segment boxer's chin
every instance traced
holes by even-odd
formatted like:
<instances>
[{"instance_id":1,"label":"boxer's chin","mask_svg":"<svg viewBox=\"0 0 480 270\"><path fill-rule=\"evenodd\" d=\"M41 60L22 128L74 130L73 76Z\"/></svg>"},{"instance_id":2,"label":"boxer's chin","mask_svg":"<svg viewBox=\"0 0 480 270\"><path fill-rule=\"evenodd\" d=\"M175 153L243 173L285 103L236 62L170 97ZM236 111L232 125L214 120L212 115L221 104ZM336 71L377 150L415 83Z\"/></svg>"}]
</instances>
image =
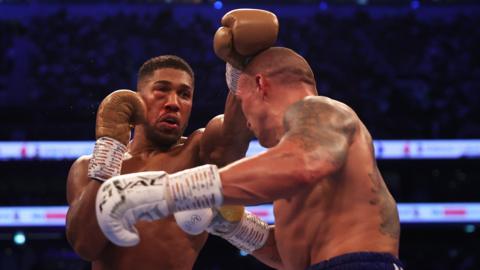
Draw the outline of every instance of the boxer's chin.
<instances>
[{"instance_id":1,"label":"boxer's chin","mask_svg":"<svg viewBox=\"0 0 480 270\"><path fill-rule=\"evenodd\" d=\"M167 148L177 143L180 138L182 134L182 133L181 129L176 129L174 130L170 129L166 130L158 129L154 129L150 127L146 127L146 134L147 138L152 144L156 145L161 148Z\"/></svg>"},{"instance_id":2,"label":"boxer's chin","mask_svg":"<svg viewBox=\"0 0 480 270\"><path fill-rule=\"evenodd\" d=\"M266 148L270 148L276 146L279 142L280 141L273 137L269 138L270 137L259 137L258 139L261 146L265 147Z\"/></svg>"}]
</instances>

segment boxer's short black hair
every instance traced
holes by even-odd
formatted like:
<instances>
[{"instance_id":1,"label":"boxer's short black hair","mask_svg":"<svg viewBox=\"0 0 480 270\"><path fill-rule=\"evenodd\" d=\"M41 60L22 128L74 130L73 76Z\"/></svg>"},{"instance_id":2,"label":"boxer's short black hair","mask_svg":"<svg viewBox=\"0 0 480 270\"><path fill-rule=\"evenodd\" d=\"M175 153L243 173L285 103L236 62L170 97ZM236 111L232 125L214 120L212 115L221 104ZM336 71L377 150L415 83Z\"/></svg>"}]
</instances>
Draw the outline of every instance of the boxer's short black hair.
<instances>
[{"instance_id":1,"label":"boxer's short black hair","mask_svg":"<svg viewBox=\"0 0 480 270\"><path fill-rule=\"evenodd\" d=\"M161 55L163 56L158 56L150 59L143 63L138 72L138 81L139 81L146 77L151 75L155 70L165 68L169 68L178 69L187 72L191 77L194 82L194 73L190 65L183 59L177 56L173 55Z\"/></svg>"}]
</instances>

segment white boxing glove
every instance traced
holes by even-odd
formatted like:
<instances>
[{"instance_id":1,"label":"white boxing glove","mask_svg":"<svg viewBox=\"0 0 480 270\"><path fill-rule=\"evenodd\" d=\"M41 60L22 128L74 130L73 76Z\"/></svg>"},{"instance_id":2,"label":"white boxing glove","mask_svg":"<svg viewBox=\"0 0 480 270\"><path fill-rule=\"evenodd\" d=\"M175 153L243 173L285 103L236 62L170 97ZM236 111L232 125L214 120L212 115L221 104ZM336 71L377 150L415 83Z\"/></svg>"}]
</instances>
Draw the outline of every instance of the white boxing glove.
<instances>
[{"instance_id":1,"label":"white boxing glove","mask_svg":"<svg viewBox=\"0 0 480 270\"><path fill-rule=\"evenodd\" d=\"M99 224L102 231L108 239L118 246L133 246L139 243L139 239L138 233L134 225L139 220L154 220L166 217L171 213L171 206L170 199L167 192L168 188L168 175L164 172L141 172L137 173L116 176L103 183L97 193L96 202L96 213Z\"/></svg>"},{"instance_id":2,"label":"white boxing glove","mask_svg":"<svg viewBox=\"0 0 480 270\"><path fill-rule=\"evenodd\" d=\"M134 225L139 220L151 221L163 218L175 212L195 209L208 208L221 205L223 199L221 187L221 182L217 167L213 165L206 165L186 170L170 175L162 171L143 172L121 175L113 177L103 183L98 190L96 198L96 212L97 220L102 231L108 239L118 246L134 246L140 241L138 233Z\"/></svg>"},{"instance_id":3,"label":"white boxing glove","mask_svg":"<svg viewBox=\"0 0 480 270\"><path fill-rule=\"evenodd\" d=\"M206 208L202 209L190 210L178 212L177 211L174 215L177 225L186 233L192 235L198 235L205 231L210 224L213 218L213 212L211 208Z\"/></svg>"}]
</instances>

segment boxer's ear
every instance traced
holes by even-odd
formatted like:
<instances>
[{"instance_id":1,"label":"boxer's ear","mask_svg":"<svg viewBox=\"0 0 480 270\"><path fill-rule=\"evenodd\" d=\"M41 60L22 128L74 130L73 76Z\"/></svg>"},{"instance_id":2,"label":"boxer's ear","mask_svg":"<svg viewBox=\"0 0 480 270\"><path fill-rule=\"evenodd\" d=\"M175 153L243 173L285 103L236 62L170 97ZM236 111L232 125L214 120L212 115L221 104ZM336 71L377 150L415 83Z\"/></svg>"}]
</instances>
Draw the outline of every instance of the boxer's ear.
<instances>
[{"instance_id":1,"label":"boxer's ear","mask_svg":"<svg viewBox=\"0 0 480 270\"><path fill-rule=\"evenodd\" d=\"M262 74L256 74L255 77L256 91L261 95L262 99L264 99L269 95L270 83L268 79Z\"/></svg>"}]
</instances>

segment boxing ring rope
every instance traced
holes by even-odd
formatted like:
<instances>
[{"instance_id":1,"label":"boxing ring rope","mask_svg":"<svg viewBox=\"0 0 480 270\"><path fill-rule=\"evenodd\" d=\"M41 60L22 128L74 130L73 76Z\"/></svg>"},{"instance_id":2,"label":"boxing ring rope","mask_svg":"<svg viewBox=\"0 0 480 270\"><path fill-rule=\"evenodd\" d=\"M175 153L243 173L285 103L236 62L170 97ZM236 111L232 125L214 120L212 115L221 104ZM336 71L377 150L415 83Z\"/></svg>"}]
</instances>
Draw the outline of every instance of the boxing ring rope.
<instances>
[{"instance_id":1,"label":"boxing ring rope","mask_svg":"<svg viewBox=\"0 0 480 270\"><path fill-rule=\"evenodd\" d=\"M480 158L480 139L469 139L467 140L375 140L374 144L377 159L443 159ZM0 161L43 160L57 160L74 159L82 155L87 155L92 152L94 141L36 141L26 142L0 141ZM397 203L401 223L480 223L480 203ZM60 227L65 225L67 206L14 206L10 207L0 207L0 227ZM269 223L274 223L272 205L261 205L247 208L252 212L261 217ZM264 151L257 141L251 141L247 156Z\"/></svg>"},{"instance_id":2,"label":"boxing ring rope","mask_svg":"<svg viewBox=\"0 0 480 270\"><path fill-rule=\"evenodd\" d=\"M480 158L480 139L465 139L461 140L374 140L375 152L377 159L447 159L470 158ZM0 141L0 161L37 159L42 160L75 159L82 155L89 155L93 152L94 141L32 141L28 142L10 141ZM247 156L264 151L264 149L255 140L250 143Z\"/></svg>"},{"instance_id":3,"label":"boxing ring rope","mask_svg":"<svg viewBox=\"0 0 480 270\"><path fill-rule=\"evenodd\" d=\"M480 203L398 203L398 207L401 223L405 224L420 223L480 223ZM15 206L13 207L0 207L0 227L60 227L65 226L65 219L68 206ZM272 225L274 223L273 210L271 205L260 205L246 208Z\"/></svg>"}]
</instances>

